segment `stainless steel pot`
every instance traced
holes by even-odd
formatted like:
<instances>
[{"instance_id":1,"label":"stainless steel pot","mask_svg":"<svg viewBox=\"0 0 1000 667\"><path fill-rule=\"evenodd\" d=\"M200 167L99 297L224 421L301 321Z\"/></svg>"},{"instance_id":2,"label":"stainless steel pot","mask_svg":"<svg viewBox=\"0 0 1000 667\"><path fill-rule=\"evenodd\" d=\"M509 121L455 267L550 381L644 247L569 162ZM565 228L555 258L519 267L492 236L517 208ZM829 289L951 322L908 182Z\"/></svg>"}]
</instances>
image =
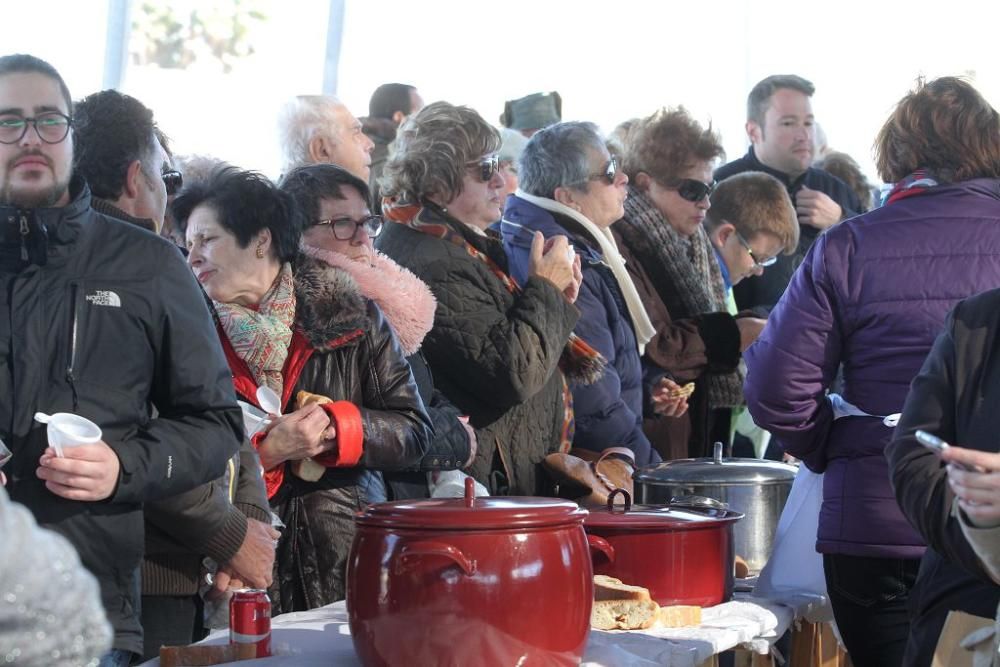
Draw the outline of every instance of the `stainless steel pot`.
<instances>
[{"instance_id":1,"label":"stainless steel pot","mask_svg":"<svg viewBox=\"0 0 1000 667\"><path fill-rule=\"evenodd\" d=\"M794 466L772 461L742 458L723 458L721 442L716 444L715 458L684 459L665 462L637 470L634 476L636 494L642 504L667 504L689 495L705 496L724 502L732 509L744 514L745 518L734 526L735 552L747 562L751 576L760 572L770 555L778 522L797 470Z\"/></svg>"}]
</instances>

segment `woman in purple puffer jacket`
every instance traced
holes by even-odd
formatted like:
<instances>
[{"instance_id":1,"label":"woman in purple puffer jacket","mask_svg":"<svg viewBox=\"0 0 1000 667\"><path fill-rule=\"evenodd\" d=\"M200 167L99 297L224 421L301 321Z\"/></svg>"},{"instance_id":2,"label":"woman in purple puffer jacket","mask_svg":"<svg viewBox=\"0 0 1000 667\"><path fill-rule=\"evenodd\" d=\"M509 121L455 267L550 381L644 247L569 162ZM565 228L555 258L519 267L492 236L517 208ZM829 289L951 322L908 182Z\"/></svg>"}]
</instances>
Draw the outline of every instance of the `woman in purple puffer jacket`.
<instances>
[{"instance_id":1,"label":"woman in purple puffer jacket","mask_svg":"<svg viewBox=\"0 0 1000 667\"><path fill-rule=\"evenodd\" d=\"M902 664L909 624L907 605L925 547L922 538L901 513L892 490L884 450L893 432L882 419L901 410L907 391L956 301L1000 284L1000 117L969 83L946 76L923 85L903 98L880 132L875 147L880 177L895 184L884 206L827 230L813 245L769 319L762 336L744 355L748 369L745 391L747 403L756 423L772 432L777 442L811 469L826 474L816 549L824 555L824 568L835 617L855 666L891 667ZM840 368L843 376L841 395L826 395Z\"/></svg>"}]
</instances>

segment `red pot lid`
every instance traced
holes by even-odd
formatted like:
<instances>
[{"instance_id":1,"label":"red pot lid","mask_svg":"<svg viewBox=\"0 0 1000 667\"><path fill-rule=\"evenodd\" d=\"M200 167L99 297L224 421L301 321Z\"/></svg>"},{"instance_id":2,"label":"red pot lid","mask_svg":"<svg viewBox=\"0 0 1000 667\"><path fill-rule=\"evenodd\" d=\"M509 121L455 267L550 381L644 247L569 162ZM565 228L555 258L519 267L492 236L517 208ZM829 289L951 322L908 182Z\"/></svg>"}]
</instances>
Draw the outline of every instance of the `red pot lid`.
<instances>
[{"instance_id":1,"label":"red pot lid","mask_svg":"<svg viewBox=\"0 0 1000 667\"><path fill-rule=\"evenodd\" d=\"M743 518L743 514L729 509L724 506L717 508L696 508L688 506L681 507L666 505L632 505L630 495L625 490L618 490L612 496L607 507L591 509L584 521L585 528L616 529L649 529L692 530L715 527L722 523L732 523ZM625 503L611 506L618 494L625 496Z\"/></svg>"},{"instance_id":2,"label":"red pot lid","mask_svg":"<svg viewBox=\"0 0 1000 667\"><path fill-rule=\"evenodd\" d=\"M465 531L552 526L582 523L588 512L573 502L551 498L511 496L507 497L474 497L471 479L467 479L465 498L434 499L390 502L373 504L355 515L355 520L357 524L383 527Z\"/></svg>"}]
</instances>

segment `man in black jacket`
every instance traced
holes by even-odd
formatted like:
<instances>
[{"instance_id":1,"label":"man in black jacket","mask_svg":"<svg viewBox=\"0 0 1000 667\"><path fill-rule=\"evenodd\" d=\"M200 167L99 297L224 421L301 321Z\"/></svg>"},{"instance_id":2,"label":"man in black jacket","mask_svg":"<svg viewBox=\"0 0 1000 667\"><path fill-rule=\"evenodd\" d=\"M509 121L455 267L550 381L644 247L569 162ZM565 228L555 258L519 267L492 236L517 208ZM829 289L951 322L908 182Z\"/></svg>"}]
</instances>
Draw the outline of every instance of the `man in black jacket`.
<instances>
[{"instance_id":1,"label":"man in black jacket","mask_svg":"<svg viewBox=\"0 0 1000 667\"><path fill-rule=\"evenodd\" d=\"M0 435L14 454L6 468L10 497L30 508L40 524L64 535L78 551L82 562L99 580L105 611L115 630L114 649L101 664L120 665L143 650L139 615L139 567L143 551L143 503L168 498L220 477L242 440L242 422L228 370L201 293L176 248L163 239L92 210L90 190L81 178L71 177L73 149L71 96L59 74L47 63L29 55L0 56ZM67 449L62 457L47 446L46 428L32 420L38 412L73 412L96 422L103 430L101 442Z\"/></svg>"},{"instance_id":2,"label":"man in black jacket","mask_svg":"<svg viewBox=\"0 0 1000 667\"><path fill-rule=\"evenodd\" d=\"M717 181L748 171L762 171L779 179L786 187L796 207L800 226L800 236L797 251L790 255L780 255L775 265L762 275L743 280L732 290L740 310L753 309L765 317L780 298L813 241L823 230L857 213L861 209L857 197L847 185L833 175L813 167L815 127L810 99L815 90L812 82L795 75L775 75L766 78L754 86L748 97L746 132L752 144L746 155L717 169L714 175Z\"/></svg>"},{"instance_id":3,"label":"man in black jacket","mask_svg":"<svg viewBox=\"0 0 1000 667\"><path fill-rule=\"evenodd\" d=\"M246 439L240 453L232 459L225 477L184 493L145 505L146 530L145 557L143 562L141 619L144 633L144 659L155 658L161 645L187 645L203 637L199 583L203 554L222 566L225 573L254 588L266 588L271 584L276 533L270 526L270 512L259 462L252 446ZM152 114L138 99L107 89L87 97L75 105L74 120L75 173L87 179L92 195L92 209L157 233L162 226L167 199L180 184L179 172L173 171ZM215 579L221 585L225 577Z\"/></svg>"}]
</instances>

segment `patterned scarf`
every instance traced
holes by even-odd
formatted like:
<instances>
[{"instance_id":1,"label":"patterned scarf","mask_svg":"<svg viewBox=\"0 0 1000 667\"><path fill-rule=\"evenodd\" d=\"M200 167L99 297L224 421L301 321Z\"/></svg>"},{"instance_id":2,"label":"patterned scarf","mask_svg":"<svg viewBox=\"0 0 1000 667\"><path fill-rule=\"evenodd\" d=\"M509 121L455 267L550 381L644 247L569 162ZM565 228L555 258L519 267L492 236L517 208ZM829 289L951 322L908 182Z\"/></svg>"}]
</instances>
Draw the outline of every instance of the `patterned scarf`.
<instances>
[{"instance_id":1,"label":"patterned scarf","mask_svg":"<svg viewBox=\"0 0 1000 667\"><path fill-rule=\"evenodd\" d=\"M922 194L928 189L936 186L940 183L929 169L920 168L899 181L883 196L882 206L905 198Z\"/></svg>"},{"instance_id":2,"label":"patterned scarf","mask_svg":"<svg viewBox=\"0 0 1000 667\"><path fill-rule=\"evenodd\" d=\"M629 185L629 195L625 203L625 217L617 224L627 228L622 230L624 238L637 238L638 242L628 244L649 273L660 297L664 302L672 318L685 319L708 313L726 311L726 296L724 282L707 233L702 225L690 238L681 237L642 191ZM708 375L705 379L709 405L712 409L734 407L743 404L742 375L739 370L728 373Z\"/></svg>"},{"instance_id":3,"label":"patterned scarf","mask_svg":"<svg viewBox=\"0 0 1000 667\"><path fill-rule=\"evenodd\" d=\"M272 388L279 396L283 395L283 379L282 372L291 340L296 306L293 275L290 264L285 263L273 284L256 308L230 303L213 302L222 328L237 355L244 360L258 385Z\"/></svg>"},{"instance_id":4,"label":"patterned scarf","mask_svg":"<svg viewBox=\"0 0 1000 667\"><path fill-rule=\"evenodd\" d=\"M516 296L522 292L517 282L505 272L488 256L467 242L462 236L446 224L421 220L421 212L425 206L406 204L399 204L386 197L383 201L383 214L391 221L403 224L417 231L439 238L462 248L473 258L484 263L510 293ZM607 362L603 356L575 334L571 333L560 359L560 367L566 375L583 384L591 384L601 377Z\"/></svg>"}]
</instances>

